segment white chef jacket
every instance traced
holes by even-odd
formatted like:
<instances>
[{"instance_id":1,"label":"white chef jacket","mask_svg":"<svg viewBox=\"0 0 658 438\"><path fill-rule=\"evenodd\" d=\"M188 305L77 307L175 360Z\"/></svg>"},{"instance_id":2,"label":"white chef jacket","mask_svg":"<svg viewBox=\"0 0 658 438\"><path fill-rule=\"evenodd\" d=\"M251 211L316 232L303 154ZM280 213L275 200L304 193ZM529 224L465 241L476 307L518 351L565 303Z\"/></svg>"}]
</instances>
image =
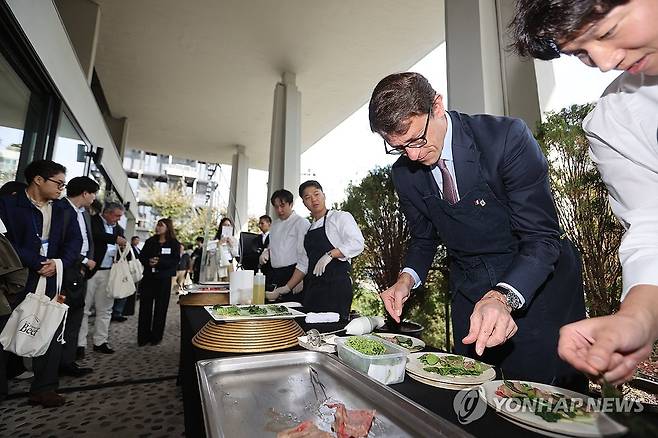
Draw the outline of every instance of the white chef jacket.
<instances>
[{"instance_id":1,"label":"white chef jacket","mask_svg":"<svg viewBox=\"0 0 658 438\"><path fill-rule=\"evenodd\" d=\"M272 268L281 268L295 264L302 257L304 237L310 225L310 222L293 211L290 216L285 220L275 219L272 224L269 233L270 243L269 241L270 261ZM300 244L302 249L300 250Z\"/></svg>"},{"instance_id":2,"label":"white chef jacket","mask_svg":"<svg viewBox=\"0 0 658 438\"><path fill-rule=\"evenodd\" d=\"M614 213L626 229L619 250L623 273L623 299L632 287L639 284L658 285L658 76L623 74L611 83L598 102L596 107L584 120L583 127L590 142L590 155L608 188L610 204Z\"/></svg>"},{"instance_id":3,"label":"white chef jacket","mask_svg":"<svg viewBox=\"0 0 658 438\"><path fill-rule=\"evenodd\" d=\"M344 256L340 260L349 262L351 258L355 257L363 251L364 247L364 239L362 234L352 215L348 211L330 210L327 215L326 220L326 225L324 223L324 218L314 221L311 226L306 232L321 227L325 225L325 231L328 239L335 248L339 249ZM303 240L302 238L300 254L301 256L297 263L297 269L306 274L308 270L308 257L303 245Z\"/></svg>"}]
</instances>

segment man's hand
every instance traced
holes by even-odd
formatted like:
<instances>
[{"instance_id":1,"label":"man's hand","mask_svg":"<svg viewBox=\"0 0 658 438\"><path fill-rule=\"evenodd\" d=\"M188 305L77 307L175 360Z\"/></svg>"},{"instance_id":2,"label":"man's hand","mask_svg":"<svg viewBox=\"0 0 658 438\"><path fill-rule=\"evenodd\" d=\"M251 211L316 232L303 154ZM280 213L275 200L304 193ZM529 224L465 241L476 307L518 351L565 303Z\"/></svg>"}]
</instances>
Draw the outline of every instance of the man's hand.
<instances>
[{"instance_id":1,"label":"man's hand","mask_svg":"<svg viewBox=\"0 0 658 438\"><path fill-rule=\"evenodd\" d=\"M269 252L269 248L265 248L259 257L259 265L263 266L264 265L269 261L270 256Z\"/></svg>"},{"instance_id":2,"label":"man's hand","mask_svg":"<svg viewBox=\"0 0 658 438\"><path fill-rule=\"evenodd\" d=\"M49 277L51 277L56 274L56 265L54 260L53 259L49 259L41 263L42 267L41 268L37 273L42 276Z\"/></svg>"},{"instance_id":3,"label":"man's hand","mask_svg":"<svg viewBox=\"0 0 658 438\"><path fill-rule=\"evenodd\" d=\"M116 243L117 244L122 247L126 245L127 241L124 237L120 236L117 236Z\"/></svg>"},{"instance_id":4,"label":"man's hand","mask_svg":"<svg viewBox=\"0 0 658 438\"><path fill-rule=\"evenodd\" d=\"M410 298L411 290L415 282L409 273L402 273L395 284L380 294L382 300L388 313L391 315L396 322L400 323L400 317L404 303Z\"/></svg>"},{"instance_id":5,"label":"man's hand","mask_svg":"<svg viewBox=\"0 0 658 438\"><path fill-rule=\"evenodd\" d=\"M95 269L96 263L94 260L90 259L88 259L86 264L88 269L91 270Z\"/></svg>"},{"instance_id":6,"label":"man's hand","mask_svg":"<svg viewBox=\"0 0 658 438\"><path fill-rule=\"evenodd\" d=\"M650 331L646 329L638 318L618 313L614 315L585 319L561 327L558 348L558 353L562 359L569 363L577 369L592 376L601 376L608 382L614 385L618 385L630 379L633 375L638 364L650 356L653 340L649 337Z\"/></svg>"},{"instance_id":7,"label":"man's hand","mask_svg":"<svg viewBox=\"0 0 658 438\"><path fill-rule=\"evenodd\" d=\"M468 335L461 340L465 344L469 344L476 343L475 348L477 354L482 355L484 351L485 347L493 347L501 344L514 335L518 329L516 324L511 316L511 309L506 303L506 299L504 295L496 291L490 291L476 304L470 319L470 327Z\"/></svg>"},{"instance_id":8,"label":"man's hand","mask_svg":"<svg viewBox=\"0 0 658 438\"><path fill-rule=\"evenodd\" d=\"M325 254L319 259L314 268L313 273L316 276L322 276L325 270L327 265L333 260L333 257L328 253L326 254Z\"/></svg>"},{"instance_id":9,"label":"man's hand","mask_svg":"<svg viewBox=\"0 0 658 438\"><path fill-rule=\"evenodd\" d=\"M291 289L286 285L275 288L273 291L274 292L278 293L278 296L284 295L291 292Z\"/></svg>"}]
</instances>

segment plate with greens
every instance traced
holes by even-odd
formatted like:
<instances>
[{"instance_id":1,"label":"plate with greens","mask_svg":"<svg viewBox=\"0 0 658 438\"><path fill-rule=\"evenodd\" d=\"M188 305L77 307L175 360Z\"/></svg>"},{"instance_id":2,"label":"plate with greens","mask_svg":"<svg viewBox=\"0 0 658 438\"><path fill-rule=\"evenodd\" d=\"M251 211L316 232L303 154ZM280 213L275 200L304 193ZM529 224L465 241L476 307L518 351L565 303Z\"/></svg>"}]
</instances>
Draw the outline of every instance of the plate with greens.
<instances>
[{"instance_id":1,"label":"plate with greens","mask_svg":"<svg viewBox=\"0 0 658 438\"><path fill-rule=\"evenodd\" d=\"M304 317L305 313L299 312L298 310L292 309L286 306L275 304L267 304L265 305L226 305L204 306L205 308L215 321L233 321L256 320L281 319L290 319L300 317Z\"/></svg>"},{"instance_id":2,"label":"plate with greens","mask_svg":"<svg viewBox=\"0 0 658 438\"><path fill-rule=\"evenodd\" d=\"M483 384L479 389L480 396L499 414L510 421L548 432L564 435L582 437L604 437L619 436L628 432L627 428L614 421L608 416L600 411L601 400L588 397L582 394L565 389L544 384L512 380L495 380Z\"/></svg>"},{"instance_id":3,"label":"plate with greens","mask_svg":"<svg viewBox=\"0 0 658 438\"><path fill-rule=\"evenodd\" d=\"M407 350L411 353L423 350L425 347L425 343L420 339L409 336L391 333L376 332L378 333L373 333L373 335L380 337Z\"/></svg>"},{"instance_id":4,"label":"plate with greens","mask_svg":"<svg viewBox=\"0 0 658 438\"><path fill-rule=\"evenodd\" d=\"M446 383L462 385L476 385L493 380L495 377L495 371L491 366L467 357L452 354L436 352L431 352L427 353L409 353L406 367L407 371L423 378Z\"/></svg>"}]
</instances>

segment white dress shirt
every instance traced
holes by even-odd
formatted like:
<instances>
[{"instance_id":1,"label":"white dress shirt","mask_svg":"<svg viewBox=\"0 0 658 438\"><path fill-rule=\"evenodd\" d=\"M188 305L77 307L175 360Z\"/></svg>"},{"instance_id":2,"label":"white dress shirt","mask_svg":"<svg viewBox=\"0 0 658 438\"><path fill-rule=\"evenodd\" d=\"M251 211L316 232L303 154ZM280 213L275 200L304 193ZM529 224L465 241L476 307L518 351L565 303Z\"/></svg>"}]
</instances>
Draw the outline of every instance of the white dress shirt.
<instances>
[{"instance_id":1,"label":"white dress shirt","mask_svg":"<svg viewBox=\"0 0 658 438\"><path fill-rule=\"evenodd\" d=\"M5 234L7 231L7 230L4 224L0 218L0 232L1 234Z\"/></svg>"},{"instance_id":2,"label":"white dress shirt","mask_svg":"<svg viewBox=\"0 0 658 438\"><path fill-rule=\"evenodd\" d=\"M281 268L295 264L302 257L304 237L310 225L310 222L293 211L290 216L285 220L275 219L272 224L269 234L270 238L269 248L270 256L270 263L273 268ZM301 245L302 251L298 250Z\"/></svg>"},{"instance_id":3,"label":"white dress shirt","mask_svg":"<svg viewBox=\"0 0 658 438\"><path fill-rule=\"evenodd\" d=\"M107 244L107 250L103 259L100 266L102 268L111 268L113 263L114 257L117 251L116 244ZM106 234L113 234L115 225L109 225L101 215L101 219L103 223Z\"/></svg>"},{"instance_id":4,"label":"white dress shirt","mask_svg":"<svg viewBox=\"0 0 658 438\"><path fill-rule=\"evenodd\" d=\"M364 238L356 222L353 217L349 212L336 210L330 210L326 217L326 226L324 217L314 221L306 232L320 227L325 226L325 231L328 239L335 248L339 249L344 256L338 260L351 262L350 259L360 254L364 248ZM297 269L306 274L309 268L308 263L309 263L308 256L303 246L303 238L299 252L301 256L297 263Z\"/></svg>"},{"instance_id":5,"label":"white dress shirt","mask_svg":"<svg viewBox=\"0 0 658 438\"><path fill-rule=\"evenodd\" d=\"M640 284L658 285L658 76L623 74L611 83L598 102L596 107L584 120L583 127L590 142L590 155L608 189L611 208L626 230L619 249L619 255L622 266L623 289L622 300L633 286Z\"/></svg>"},{"instance_id":6,"label":"white dress shirt","mask_svg":"<svg viewBox=\"0 0 658 438\"><path fill-rule=\"evenodd\" d=\"M78 224L79 226L83 241L80 252L82 256L85 256L84 260L81 263L86 264L87 260L86 256L89 251L89 242L87 233L87 229L83 214L85 210L84 207L78 208L68 197L66 198L76 212Z\"/></svg>"},{"instance_id":7,"label":"white dress shirt","mask_svg":"<svg viewBox=\"0 0 658 438\"><path fill-rule=\"evenodd\" d=\"M261 243L264 244L266 240L270 233L270 231L261 234Z\"/></svg>"}]
</instances>

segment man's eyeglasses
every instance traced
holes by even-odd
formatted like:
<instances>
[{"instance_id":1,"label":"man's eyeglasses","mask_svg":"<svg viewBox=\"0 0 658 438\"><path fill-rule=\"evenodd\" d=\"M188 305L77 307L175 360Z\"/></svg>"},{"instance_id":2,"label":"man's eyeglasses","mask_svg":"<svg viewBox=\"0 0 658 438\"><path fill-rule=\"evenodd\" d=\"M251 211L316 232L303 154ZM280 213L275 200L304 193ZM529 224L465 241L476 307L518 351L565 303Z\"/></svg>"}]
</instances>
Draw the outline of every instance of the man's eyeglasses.
<instances>
[{"instance_id":1,"label":"man's eyeglasses","mask_svg":"<svg viewBox=\"0 0 658 438\"><path fill-rule=\"evenodd\" d=\"M411 140L404 145L391 145L384 139L385 150L386 154L395 155L400 155L405 154L407 148L412 148L417 149L422 147L426 145L427 141L426 136L429 123L431 115L431 106L428 111L427 118L423 133L420 137Z\"/></svg>"},{"instance_id":2,"label":"man's eyeglasses","mask_svg":"<svg viewBox=\"0 0 658 438\"><path fill-rule=\"evenodd\" d=\"M64 182L50 178L46 178L47 181L50 181L55 183L56 185L57 183L58 188L61 189L65 188L67 184Z\"/></svg>"}]
</instances>

